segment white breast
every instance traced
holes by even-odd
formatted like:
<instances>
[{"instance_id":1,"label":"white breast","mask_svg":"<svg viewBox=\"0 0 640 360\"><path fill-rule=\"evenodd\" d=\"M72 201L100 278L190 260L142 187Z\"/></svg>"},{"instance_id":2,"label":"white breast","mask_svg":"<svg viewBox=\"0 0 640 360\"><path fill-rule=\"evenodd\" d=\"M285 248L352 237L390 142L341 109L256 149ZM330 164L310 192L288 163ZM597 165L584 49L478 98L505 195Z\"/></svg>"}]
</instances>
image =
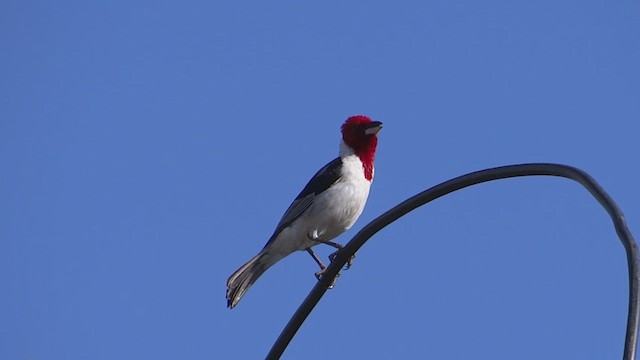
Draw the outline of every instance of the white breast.
<instances>
[{"instance_id":1,"label":"white breast","mask_svg":"<svg viewBox=\"0 0 640 360\"><path fill-rule=\"evenodd\" d=\"M302 216L295 221L292 225L282 231L272 246L272 251L276 251L285 256L297 250L303 250L319 243L308 239L308 236L317 237L328 241L333 239L345 231L351 228L363 211L368 196L371 183L365 178L362 163L356 155L342 156L342 176L335 184L315 198L313 203Z\"/></svg>"}]
</instances>

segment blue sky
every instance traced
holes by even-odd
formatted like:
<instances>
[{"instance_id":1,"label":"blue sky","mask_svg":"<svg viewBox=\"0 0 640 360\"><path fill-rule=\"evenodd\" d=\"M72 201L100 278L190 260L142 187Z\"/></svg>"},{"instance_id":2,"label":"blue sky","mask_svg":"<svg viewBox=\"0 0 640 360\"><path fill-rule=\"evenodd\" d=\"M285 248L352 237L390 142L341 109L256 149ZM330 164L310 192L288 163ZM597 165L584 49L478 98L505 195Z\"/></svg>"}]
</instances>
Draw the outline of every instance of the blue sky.
<instances>
[{"instance_id":1,"label":"blue sky","mask_svg":"<svg viewBox=\"0 0 640 360\"><path fill-rule=\"evenodd\" d=\"M337 241L345 243L365 224L407 197L454 176L489 167L526 162L559 162L589 171L621 206L636 237L640 236L640 173L637 142L640 131L640 4L635 1L412 1L397 3L375 1L325 2L69 2L9 1L0 4L0 293L0 359L262 359L315 280L316 265L306 253L295 253L268 271L234 310L225 309L225 278L262 248L285 209L315 171L337 155L340 124L350 115L365 114L383 122L371 196L361 219ZM525 178L485 184L452 194L407 215L373 237L318 305L284 354L285 359L367 358L538 359L621 359L626 315L627 287L625 255L606 213L579 185L560 178ZM331 249L318 249L324 258Z\"/></svg>"}]
</instances>

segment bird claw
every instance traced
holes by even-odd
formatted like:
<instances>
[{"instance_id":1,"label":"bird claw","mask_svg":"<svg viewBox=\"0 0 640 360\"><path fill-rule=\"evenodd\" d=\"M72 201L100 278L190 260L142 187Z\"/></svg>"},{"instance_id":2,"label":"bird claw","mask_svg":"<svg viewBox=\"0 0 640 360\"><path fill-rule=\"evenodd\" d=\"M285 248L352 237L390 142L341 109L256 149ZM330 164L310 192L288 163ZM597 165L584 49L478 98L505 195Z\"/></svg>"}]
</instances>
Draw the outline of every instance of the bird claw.
<instances>
[{"instance_id":1,"label":"bird claw","mask_svg":"<svg viewBox=\"0 0 640 360\"><path fill-rule=\"evenodd\" d=\"M312 257L313 256L317 263L321 266L321 270L315 273L315 276L318 281L321 280L327 268L327 267L322 264L313 253ZM348 261L345 265L344 270L348 270L352 266L355 255L353 255ZM333 289L337 280L341 273L337 273L330 285L329 283L328 289ZM329 255L329 259L332 263L337 256L340 250L339 250Z\"/></svg>"},{"instance_id":2,"label":"bird claw","mask_svg":"<svg viewBox=\"0 0 640 360\"><path fill-rule=\"evenodd\" d=\"M351 256L351 257L345 265L344 270L348 270L353 264L354 258L355 258L355 254ZM332 263L334 260L337 256L340 250L339 250L329 255L329 259Z\"/></svg>"},{"instance_id":3,"label":"bird claw","mask_svg":"<svg viewBox=\"0 0 640 360\"><path fill-rule=\"evenodd\" d=\"M315 276L319 282L321 280L326 269L326 268L315 273ZM337 279L340 275L340 273L337 273L332 282L328 285L328 289L333 289L337 280Z\"/></svg>"}]
</instances>

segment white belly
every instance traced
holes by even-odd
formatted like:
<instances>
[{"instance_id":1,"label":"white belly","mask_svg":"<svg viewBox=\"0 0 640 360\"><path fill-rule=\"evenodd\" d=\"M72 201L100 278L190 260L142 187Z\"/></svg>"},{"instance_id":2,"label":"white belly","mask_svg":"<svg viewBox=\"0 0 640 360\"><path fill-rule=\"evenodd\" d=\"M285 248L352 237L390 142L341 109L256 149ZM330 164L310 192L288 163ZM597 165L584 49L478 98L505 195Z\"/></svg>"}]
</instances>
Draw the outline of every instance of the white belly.
<instances>
[{"instance_id":1,"label":"white belly","mask_svg":"<svg viewBox=\"0 0 640 360\"><path fill-rule=\"evenodd\" d=\"M318 238L326 241L330 241L352 227L362 212L367 200L371 183L364 178L361 165L358 159L356 166L346 166L341 179L315 199L312 205L297 219L288 227L282 230L269 249L270 253L278 254L283 257L295 251L304 250L319 243L309 238Z\"/></svg>"}]
</instances>

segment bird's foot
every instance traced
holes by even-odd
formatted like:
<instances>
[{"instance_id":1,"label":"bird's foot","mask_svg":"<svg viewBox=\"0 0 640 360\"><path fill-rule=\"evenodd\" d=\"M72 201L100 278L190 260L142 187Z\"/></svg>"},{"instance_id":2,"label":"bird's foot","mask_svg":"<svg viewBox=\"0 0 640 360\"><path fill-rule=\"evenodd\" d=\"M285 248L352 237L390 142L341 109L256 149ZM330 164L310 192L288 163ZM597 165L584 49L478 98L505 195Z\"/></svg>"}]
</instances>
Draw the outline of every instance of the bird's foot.
<instances>
[{"instance_id":1,"label":"bird's foot","mask_svg":"<svg viewBox=\"0 0 640 360\"><path fill-rule=\"evenodd\" d=\"M315 273L315 275L318 281L322 279L323 276L326 269L326 268L323 269ZM338 277L340 276L340 273L337 273L332 282L328 285L328 289L333 289Z\"/></svg>"},{"instance_id":2,"label":"bird's foot","mask_svg":"<svg viewBox=\"0 0 640 360\"><path fill-rule=\"evenodd\" d=\"M348 270L352 265L355 258L355 254L351 256L351 257L345 265L344 270ZM338 254L341 250L339 250L329 255L329 259L332 263Z\"/></svg>"}]
</instances>

